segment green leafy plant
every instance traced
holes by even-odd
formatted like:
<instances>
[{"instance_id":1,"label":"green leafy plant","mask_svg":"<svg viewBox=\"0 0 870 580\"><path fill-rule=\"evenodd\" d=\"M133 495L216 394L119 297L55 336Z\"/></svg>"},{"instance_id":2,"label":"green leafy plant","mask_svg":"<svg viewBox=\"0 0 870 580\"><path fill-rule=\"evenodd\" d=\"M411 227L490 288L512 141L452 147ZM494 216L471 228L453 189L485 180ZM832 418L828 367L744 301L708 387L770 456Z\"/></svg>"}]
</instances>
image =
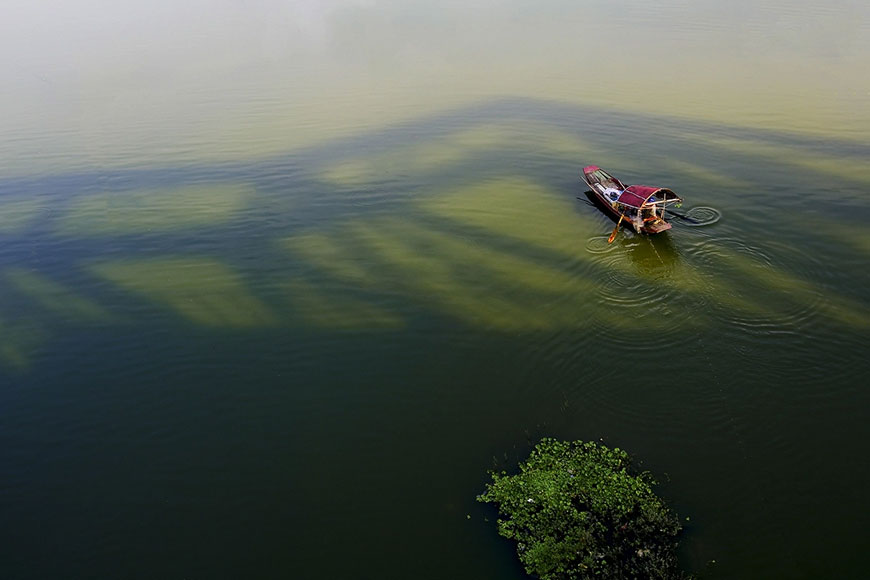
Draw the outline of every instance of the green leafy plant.
<instances>
[{"instance_id":1,"label":"green leafy plant","mask_svg":"<svg viewBox=\"0 0 870 580\"><path fill-rule=\"evenodd\" d=\"M592 442L563 442L545 437L533 450L518 474L494 473L479 501L495 504L499 511L498 530L501 535L517 541L517 553L527 572L544 580L600 578L686 578L678 568L675 550L681 526L676 516L652 490L656 483L648 472L632 473L629 454L618 448L611 449Z\"/></svg>"}]
</instances>

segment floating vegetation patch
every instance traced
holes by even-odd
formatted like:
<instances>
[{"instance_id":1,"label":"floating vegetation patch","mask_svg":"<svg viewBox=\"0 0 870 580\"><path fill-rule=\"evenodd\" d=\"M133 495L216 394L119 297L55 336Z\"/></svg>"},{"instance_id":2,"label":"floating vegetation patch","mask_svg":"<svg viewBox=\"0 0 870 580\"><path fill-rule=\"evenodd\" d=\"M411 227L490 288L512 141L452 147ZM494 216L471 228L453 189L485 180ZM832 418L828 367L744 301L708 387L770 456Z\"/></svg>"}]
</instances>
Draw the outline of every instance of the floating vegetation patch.
<instances>
[{"instance_id":1,"label":"floating vegetation patch","mask_svg":"<svg viewBox=\"0 0 870 580\"><path fill-rule=\"evenodd\" d=\"M492 480L477 501L494 503L499 510L498 529L501 536L517 541L517 553L527 573L543 580L606 578L651 578L674 579L687 577L679 569L676 555L677 539L681 526L677 517L655 493L653 488L657 483L649 472L639 472L626 452L618 448L608 448L593 442L565 442L545 438L535 447L527 460L521 463L517 474L491 472Z\"/></svg>"},{"instance_id":2,"label":"floating vegetation patch","mask_svg":"<svg viewBox=\"0 0 870 580\"><path fill-rule=\"evenodd\" d=\"M36 199L11 197L13 198L0 198L0 234L13 234L22 230L31 224L41 209L41 205L40 201Z\"/></svg>"},{"instance_id":3,"label":"floating vegetation patch","mask_svg":"<svg viewBox=\"0 0 870 580\"><path fill-rule=\"evenodd\" d=\"M27 298L37 303L40 307L61 317L66 321L83 322L96 322L110 320L111 316L108 311L90 299L83 297L63 285L35 272L19 268L12 268L4 271L4 276L7 281Z\"/></svg>"},{"instance_id":4,"label":"floating vegetation patch","mask_svg":"<svg viewBox=\"0 0 870 580\"><path fill-rule=\"evenodd\" d=\"M167 258L127 261L114 261L95 264L90 267L96 274L126 289L145 296L156 303L169 306L190 321L198 324L220 327L257 327L275 324L276 318L272 311L248 291L242 277L222 263L206 258L174 258Z\"/></svg>"},{"instance_id":5,"label":"floating vegetation patch","mask_svg":"<svg viewBox=\"0 0 870 580\"><path fill-rule=\"evenodd\" d=\"M331 293L324 294L323 288L300 280L295 280L285 285L291 303L305 322L315 327L344 330L394 330L403 328L405 324L403 317L396 313L359 298L338 295Z\"/></svg>"},{"instance_id":6,"label":"floating vegetation patch","mask_svg":"<svg viewBox=\"0 0 870 580\"><path fill-rule=\"evenodd\" d=\"M89 236L129 234L139 234L153 231L158 232L214 225L227 221L246 206L253 194L252 188L239 184L214 184L193 186L171 189L139 190L91 194L75 199L60 221L59 233L66 235Z\"/></svg>"}]
</instances>

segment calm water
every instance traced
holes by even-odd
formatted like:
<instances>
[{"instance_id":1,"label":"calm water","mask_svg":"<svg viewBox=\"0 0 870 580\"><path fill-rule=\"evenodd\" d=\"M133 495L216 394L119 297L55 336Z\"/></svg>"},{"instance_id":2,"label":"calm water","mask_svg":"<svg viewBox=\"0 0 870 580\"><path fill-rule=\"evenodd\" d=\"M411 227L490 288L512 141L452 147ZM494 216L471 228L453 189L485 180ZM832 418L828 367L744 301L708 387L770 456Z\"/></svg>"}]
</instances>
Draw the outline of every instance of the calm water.
<instances>
[{"instance_id":1,"label":"calm water","mask_svg":"<svg viewBox=\"0 0 870 580\"><path fill-rule=\"evenodd\" d=\"M686 566L715 578L847 578L865 575L870 471L866 458L870 324L868 198L870 186L870 27L865 4L624 2L444 4L338 0L321 4L261 2L243 8L209 3L85 3L49 11L19 1L1 41L0 160L0 578L523 578L511 545L497 537L492 512L474 501L492 468L511 469L541 436L599 440L627 449L662 480L660 491L688 522L681 550ZM722 218L700 228L675 219L672 231L651 239L624 232L608 247L611 222L581 199L580 167L594 162L627 182L670 186L687 200L683 210Z\"/></svg>"}]
</instances>

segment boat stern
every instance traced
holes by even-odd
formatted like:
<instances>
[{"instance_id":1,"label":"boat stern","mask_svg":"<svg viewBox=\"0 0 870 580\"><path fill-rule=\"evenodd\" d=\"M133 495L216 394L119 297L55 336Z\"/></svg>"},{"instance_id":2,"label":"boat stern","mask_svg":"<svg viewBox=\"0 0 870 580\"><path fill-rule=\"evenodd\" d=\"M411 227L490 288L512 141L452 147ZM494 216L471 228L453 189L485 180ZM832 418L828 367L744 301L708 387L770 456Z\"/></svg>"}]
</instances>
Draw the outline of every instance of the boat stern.
<instances>
[{"instance_id":1,"label":"boat stern","mask_svg":"<svg viewBox=\"0 0 870 580\"><path fill-rule=\"evenodd\" d=\"M656 220L658 221L645 224L643 229L650 234L662 233L661 232L671 229L672 225L666 221L660 220Z\"/></svg>"}]
</instances>

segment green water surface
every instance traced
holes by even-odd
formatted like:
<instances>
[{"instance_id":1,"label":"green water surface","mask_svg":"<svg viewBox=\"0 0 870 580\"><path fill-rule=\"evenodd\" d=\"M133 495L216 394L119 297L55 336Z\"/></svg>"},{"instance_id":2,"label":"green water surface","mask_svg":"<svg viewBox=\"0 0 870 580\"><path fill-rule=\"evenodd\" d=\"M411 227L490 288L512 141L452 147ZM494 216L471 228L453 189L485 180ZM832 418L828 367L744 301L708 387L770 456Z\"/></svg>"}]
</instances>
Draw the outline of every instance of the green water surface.
<instances>
[{"instance_id":1,"label":"green water surface","mask_svg":"<svg viewBox=\"0 0 870 580\"><path fill-rule=\"evenodd\" d=\"M868 75L858 75L868 53L868 10L850 2L642 6L637 2L445 4L339 1L323 4L263 2L244 7L86 4L51 14L17 2L17 29L3 43L32 47L17 60L5 55L0 186L0 578L523 578L512 547L496 535L493 511L475 502L491 469L511 469L541 436L602 441L628 450L663 482L659 490L687 522L680 555L687 568L717 578L847 578L863 576L868 506L866 351L870 336ZM720 218L704 227L673 218L673 230L650 239L624 231L607 245L613 223L586 202L578 174L586 164L600 165L625 182L671 187L686 200L680 212Z\"/></svg>"}]
</instances>

